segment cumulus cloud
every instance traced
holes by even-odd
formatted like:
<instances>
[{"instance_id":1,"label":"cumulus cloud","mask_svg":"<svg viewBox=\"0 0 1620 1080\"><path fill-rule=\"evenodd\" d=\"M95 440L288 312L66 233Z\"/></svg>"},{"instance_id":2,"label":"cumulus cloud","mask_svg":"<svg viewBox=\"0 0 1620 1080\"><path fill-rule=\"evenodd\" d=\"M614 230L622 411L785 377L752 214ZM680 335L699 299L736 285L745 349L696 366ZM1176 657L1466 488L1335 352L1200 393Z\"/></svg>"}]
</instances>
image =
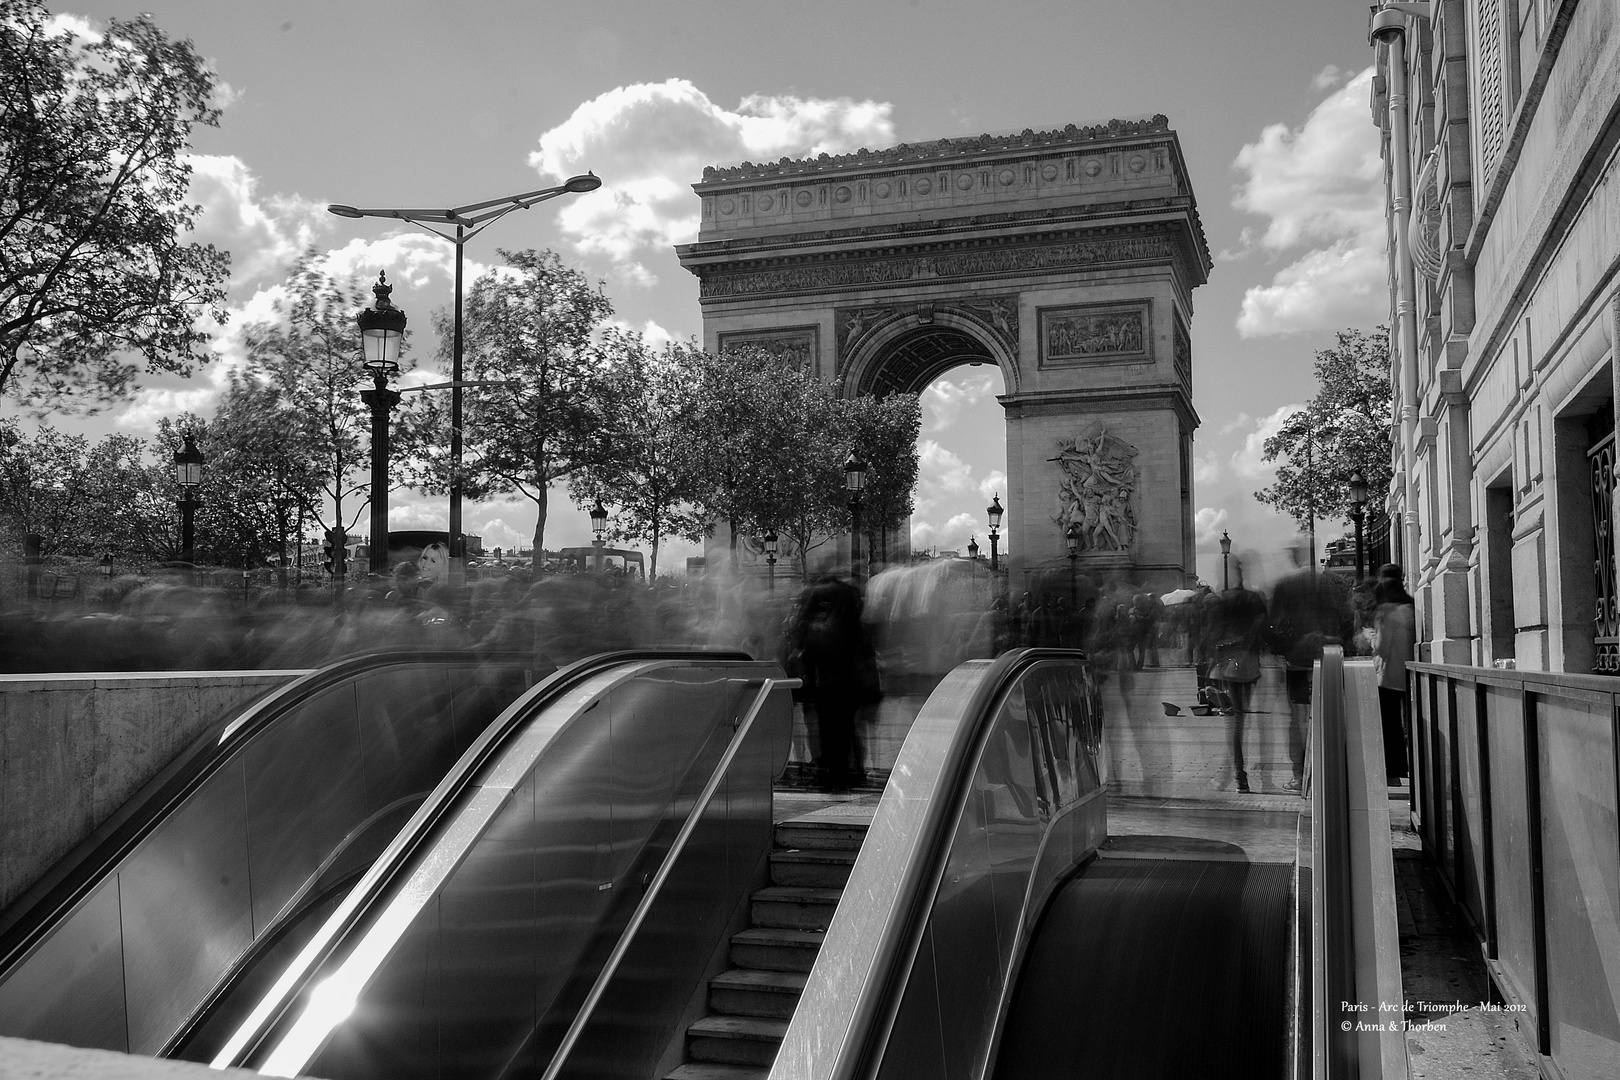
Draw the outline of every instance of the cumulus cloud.
<instances>
[{"instance_id":1,"label":"cumulus cloud","mask_svg":"<svg viewBox=\"0 0 1620 1080\"><path fill-rule=\"evenodd\" d=\"M987 499L994 498L1007 491L1008 487L1006 473L1001 470L992 469L978 485L978 491L981 497Z\"/></svg>"},{"instance_id":2,"label":"cumulus cloud","mask_svg":"<svg viewBox=\"0 0 1620 1080\"><path fill-rule=\"evenodd\" d=\"M1000 371L992 368L979 368L958 372L935 381L920 395L922 411L922 429L927 432L936 432L951 427L959 418L965 409L994 398L1001 390Z\"/></svg>"},{"instance_id":3,"label":"cumulus cloud","mask_svg":"<svg viewBox=\"0 0 1620 1080\"><path fill-rule=\"evenodd\" d=\"M1263 446L1265 441L1276 434L1287 418L1304 408L1298 403L1283 405L1269 415L1254 422L1254 428L1246 434L1244 444L1230 459L1231 469L1236 475L1250 479L1263 478L1269 480L1275 472L1275 464L1264 461Z\"/></svg>"},{"instance_id":4,"label":"cumulus cloud","mask_svg":"<svg viewBox=\"0 0 1620 1080\"><path fill-rule=\"evenodd\" d=\"M192 155L187 159L192 169L188 199L201 207L192 238L231 252L231 290L238 294L263 281L282 275L304 250L330 230L329 218L322 205L295 195L260 195L257 178L239 157L224 155Z\"/></svg>"},{"instance_id":5,"label":"cumulus cloud","mask_svg":"<svg viewBox=\"0 0 1620 1080\"><path fill-rule=\"evenodd\" d=\"M1203 484L1213 482L1221 476L1221 467L1215 451L1210 451L1195 458L1193 462L1193 478L1195 483Z\"/></svg>"},{"instance_id":6,"label":"cumulus cloud","mask_svg":"<svg viewBox=\"0 0 1620 1080\"><path fill-rule=\"evenodd\" d=\"M556 181L590 169L605 178L601 189L563 202L557 221L578 252L606 257L627 280L646 285L657 279L642 261L647 255L696 238L700 206L690 188L706 165L822 153L841 153L894 141L890 104L867 101L750 95L731 111L715 103L687 79L671 80L622 86L581 104L566 122L542 134L528 162L545 178Z\"/></svg>"},{"instance_id":7,"label":"cumulus cloud","mask_svg":"<svg viewBox=\"0 0 1620 1080\"><path fill-rule=\"evenodd\" d=\"M1253 337L1323 329L1375 318L1382 313L1385 271L1382 173L1377 132L1366 113L1373 71L1370 67L1357 74L1318 105L1299 128L1274 123L1241 149L1233 165L1247 175L1233 200L1236 208L1269 219L1263 231L1244 230L1244 251L1292 257L1293 261L1275 274L1271 284L1251 288L1246 293L1237 325L1242 337ZM1343 75L1325 70L1317 79L1324 89Z\"/></svg>"},{"instance_id":8,"label":"cumulus cloud","mask_svg":"<svg viewBox=\"0 0 1620 1080\"><path fill-rule=\"evenodd\" d=\"M1197 546L1204 547L1217 544L1222 531L1228 527L1229 518L1227 510L1204 507L1198 509L1195 515L1195 541Z\"/></svg>"}]
</instances>

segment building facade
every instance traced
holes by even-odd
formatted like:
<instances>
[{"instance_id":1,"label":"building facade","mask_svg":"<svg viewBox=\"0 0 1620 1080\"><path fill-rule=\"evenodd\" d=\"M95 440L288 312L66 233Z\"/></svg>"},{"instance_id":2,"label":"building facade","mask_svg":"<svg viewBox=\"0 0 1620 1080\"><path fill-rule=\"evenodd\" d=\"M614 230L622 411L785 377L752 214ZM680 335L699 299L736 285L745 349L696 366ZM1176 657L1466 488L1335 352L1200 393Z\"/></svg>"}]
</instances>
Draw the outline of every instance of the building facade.
<instances>
[{"instance_id":1,"label":"building facade","mask_svg":"<svg viewBox=\"0 0 1620 1080\"><path fill-rule=\"evenodd\" d=\"M1043 132L941 140L845 155L708 169L694 189L702 203L699 240L677 248L682 264L699 278L706 349L752 346L792 359L847 396L920 391L958 365L996 364L1003 376L1007 442L1006 528L1015 574L1067 566L1071 529L1080 570L1176 589L1194 569L1191 446L1198 420L1192 405L1191 295L1212 267L1179 141L1164 116Z\"/></svg>"},{"instance_id":2,"label":"building facade","mask_svg":"<svg viewBox=\"0 0 1620 1080\"><path fill-rule=\"evenodd\" d=\"M1616 331L1620 318L1620 176L1616 175L1620 122L1620 5L1612 0L1434 0L1388 4L1373 13L1372 38L1378 56L1371 111L1383 137L1389 248L1394 404L1391 430L1396 479L1388 498L1396 556L1418 601L1421 660L1582 673L1620 673L1614 546Z\"/></svg>"}]
</instances>

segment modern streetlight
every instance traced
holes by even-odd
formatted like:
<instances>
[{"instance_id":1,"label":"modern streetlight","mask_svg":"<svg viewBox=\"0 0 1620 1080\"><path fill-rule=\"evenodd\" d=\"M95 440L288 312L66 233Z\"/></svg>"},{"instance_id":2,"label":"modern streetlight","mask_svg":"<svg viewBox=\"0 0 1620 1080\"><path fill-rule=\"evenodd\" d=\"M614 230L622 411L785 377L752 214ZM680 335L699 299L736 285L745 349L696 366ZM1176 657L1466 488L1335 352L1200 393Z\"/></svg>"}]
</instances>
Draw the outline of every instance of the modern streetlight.
<instances>
[{"instance_id":1,"label":"modern streetlight","mask_svg":"<svg viewBox=\"0 0 1620 1080\"><path fill-rule=\"evenodd\" d=\"M989 525L990 555L990 567L993 572L999 570L997 545L998 539L998 532L1004 512L1003 508L999 501L999 492L993 498L992 503L987 509L987 517Z\"/></svg>"},{"instance_id":2,"label":"modern streetlight","mask_svg":"<svg viewBox=\"0 0 1620 1080\"><path fill-rule=\"evenodd\" d=\"M173 462L176 478L182 490L179 506L181 517L181 542L180 561L189 569L195 560L194 549L194 513L198 503L195 497L196 489L201 484L203 466L206 462L203 454L196 448L193 435L187 432L184 436L182 449L173 453Z\"/></svg>"},{"instance_id":3,"label":"modern streetlight","mask_svg":"<svg viewBox=\"0 0 1620 1080\"><path fill-rule=\"evenodd\" d=\"M1223 591L1230 589L1229 558L1231 547L1231 538L1225 529L1220 540L1220 546L1223 562Z\"/></svg>"},{"instance_id":4,"label":"modern streetlight","mask_svg":"<svg viewBox=\"0 0 1620 1080\"><path fill-rule=\"evenodd\" d=\"M360 391L362 400L370 408L372 425L369 566L371 574L383 575L388 572L388 494L389 415L400 399L400 394L386 387L387 379L399 373L398 362L407 321L405 313L390 303L391 288L387 283L385 273L379 272L379 282L373 288L376 299L374 308L362 310L357 317L362 339L364 365L373 380L372 388Z\"/></svg>"},{"instance_id":5,"label":"modern streetlight","mask_svg":"<svg viewBox=\"0 0 1620 1080\"><path fill-rule=\"evenodd\" d=\"M1363 578L1364 573L1363 540L1364 512L1368 499L1368 483L1361 471L1357 468L1349 479L1350 502L1355 528L1356 560L1356 580L1358 584Z\"/></svg>"},{"instance_id":6,"label":"modern streetlight","mask_svg":"<svg viewBox=\"0 0 1620 1080\"><path fill-rule=\"evenodd\" d=\"M1081 530L1078 522L1072 522L1064 533L1071 574L1071 607L1077 604L1077 573L1076 566L1081 537Z\"/></svg>"},{"instance_id":7,"label":"modern streetlight","mask_svg":"<svg viewBox=\"0 0 1620 1080\"><path fill-rule=\"evenodd\" d=\"M459 586L465 579L465 553L461 533L462 520L461 501L463 351L463 277L465 244L481 233L487 226L512 211L526 208L565 194L590 192L601 186L601 179L591 173L571 177L561 185L447 209L364 209L341 204L328 205L328 212L347 218L389 218L408 222L455 244L456 253L451 384L451 478L449 520L450 582ZM455 225L454 235L435 229L432 224Z\"/></svg>"},{"instance_id":8,"label":"modern streetlight","mask_svg":"<svg viewBox=\"0 0 1620 1080\"><path fill-rule=\"evenodd\" d=\"M589 513L592 525L593 545L596 549L595 562L596 573L601 574L603 570L606 525L609 514L598 496Z\"/></svg>"},{"instance_id":9,"label":"modern streetlight","mask_svg":"<svg viewBox=\"0 0 1620 1080\"><path fill-rule=\"evenodd\" d=\"M860 560L861 512L862 508L861 495L867 482L868 464L851 452L844 463L845 477L845 488L851 493L848 505L852 518L851 551L851 579L857 582L861 579Z\"/></svg>"},{"instance_id":10,"label":"modern streetlight","mask_svg":"<svg viewBox=\"0 0 1620 1080\"><path fill-rule=\"evenodd\" d=\"M766 533L763 538L763 545L767 557L768 569L768 589L774 592L774 567L777 561L777 555L779 548L779 539L777 533L773 530Z\"/></svg>"}]
</instances>

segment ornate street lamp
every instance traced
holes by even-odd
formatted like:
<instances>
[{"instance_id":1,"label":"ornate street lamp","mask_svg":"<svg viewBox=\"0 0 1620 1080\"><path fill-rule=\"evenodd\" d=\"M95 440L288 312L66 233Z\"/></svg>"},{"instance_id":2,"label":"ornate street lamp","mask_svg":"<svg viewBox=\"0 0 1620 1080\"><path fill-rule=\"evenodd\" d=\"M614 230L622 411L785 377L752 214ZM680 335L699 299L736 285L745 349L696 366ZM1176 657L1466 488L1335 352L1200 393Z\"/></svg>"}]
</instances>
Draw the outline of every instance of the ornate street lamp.
<instances>
[{"instance_id":1,"label":"ornate street lamp","mask_svg":"<svg viewBox=\"0 0 1620 1080\"><path fill-rule=\"evenodd\" d=\"M1368 500L1368 483L1361 471L1357 468L1349 479L1350 502L1355 528L1356 560L1356 580L1358 584L1363 578L1363 531L1365 506Z\"/></svg>"},{"instance_id":2,"label":"ornate street lamp","mask_svg":"<svg viewBox=\"0 0 1620 1080\"><path fill-rule=\"evenodd\" d=\"M341 204L328 205L328 212L347 218L391 218L413 224L455 244L456 254L451 382L451 476L449 520L450 582L459 586L464 580L465 553L462 535L461 490L462 430L463 346L463 272L465 244L503 216L565 194L589 192L601 186L601 179L590 173L574 176L557 186L447 209L363 209ZM456 226L454 235L432 227L429 223Z\"/></svg>"},{"instance_id":3,"label":"ornate street lamp","mask_svg":"<svg viewBox=\"0 0 1620 1080\"><path fill-rule=\"evenodd\" d=\"M595 562L596 573L602 574L604 565L604 550L606 541L605 534L607 521L609 514L598 496L589 513L592 525L593 545L596 549Z\"/></svg>"},{"instance_id":4,"label":"ornate street lamp","mask_svg":"<svg viewBox=\"0 0 1620 1080\"><path fill-rule=\"evenodd\" d=\"M970 540L967 546L968 555L970 560L976 562L980 549L975 537L970 536Z\"/></svg>"},{"instance_id":5,"label":"ornate street lamp","mask_svg":"<svg viewBox=\"0 0 1620 1080\"><path fill-rule=\"evenodd\" d=\"M1003 508L999 501L999 492L993 498L992 503L987 509L987 517L989 525L990 554L990 569L995 572L999 569L997 545L998 539L998 532L1004 512Z\"/></svg>"},{"instance_id":6,"label":"ornate street lamp","mask_svg":"<svg viewBox=\"0 0 1620 1080\"><path fill-rule=\"evenodd\" d=\"M177 481L182 491L179 506L181 517L181 542L180 561L189 568L194 562L194 513L198 503L195 497L196 489L200 485L205 458L195 445L193 435L188 433L184 435L182 449L173 453L173 463Z\"/></svg>"},{"instance_id":7,"label":"ornate street lamp","mask_svg":"<svg viewBox=\"0 0 1620 1080\"><path fill-rule=\"evenodd\" d=\"M767 557L768 569L768 589L774 592L774 567L777 561L777 555L779 548L779 539L777 533L773 530L766 533L763 538L763 545Z\"/></svg>"},{"instance_id":8,"label":"ornate street lamp","mask_svg":"<svg viewBox=\"0 0 1620 1080\"><path fill-rule=\"evenodd\" d=\"M103 579L110 579L113 573L113 558L110 552L104 554L99 564L100 573Z\"/></svg>"},{"instance_id":9,"label":"ornate street lamp","mask_svg":"<svg viewBox=\"0 0 1620 1080\"><path fill-rule=\"evenodd\" d=\"M357 317L362 339L364 365L373 380L372 388L361 391L361 399L370 408L372 425L369 567L371 574L382 575L388 573L388 495L389 415L400 399L399 393L387 388L387 378L398 374L400 353L407 321L405 313L390 303L391 290L384 272L379 272L379 281L373 288L376 299L374 308L362 310Z\"/></svg>"},{"instance_id":10,"label":"ornate street lamp","mask_svg":"<svg viewBox=\"0 0 1620 1080\"><path fill-rule=\"evenodd\" d=\"M1220 542L1220 546L1223 562L1223 591L1230 589L1229 564L1229 558L1231 547L1231 538L1224 529Z\"/></svg>"},{"instance_id":11,"label":"ornate street lamp","mask_svg":"<svg viewBox=\"0 0 1620 1080\"><path fill-rule=\"evenodd\" d=\"M866 485L869 466L851 451L844 464L845 476L845 488L851 493L848 505L852 519L851 550L851 580L859 581L861 577L860 566L861 504L861 494Z\"/></svg>"},{"instance_id":12,"label":"ornate street lamp","mask_svg":"<svg viewBox=\"0 0 1620 1080\"><path fill-rule=\"evenodd\" d=\"M1072 522L1064 533L1071 574L1071 607L1077 604L1077 575L1076 566L1081 538L1081 530L1078 522Z\"/></svg>"}]
</instances>

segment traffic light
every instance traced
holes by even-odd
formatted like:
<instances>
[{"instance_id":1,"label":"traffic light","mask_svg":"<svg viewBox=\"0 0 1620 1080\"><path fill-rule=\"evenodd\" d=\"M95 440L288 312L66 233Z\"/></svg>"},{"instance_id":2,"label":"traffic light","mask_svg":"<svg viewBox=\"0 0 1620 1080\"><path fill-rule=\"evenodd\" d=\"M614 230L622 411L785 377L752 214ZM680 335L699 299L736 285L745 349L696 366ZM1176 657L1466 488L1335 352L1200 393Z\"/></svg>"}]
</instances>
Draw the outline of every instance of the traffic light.
<instances>
[{"instance_id":1,"label":"traffic light","mask_svg":"<svg viewBox=\"0 0 1620 1080\"><path fill-rule=\"evenodd\" d=\"M323 567L328 574L334 577L342 577L346 575L346 535L342 529L326 530L322 545L323 555Z\"/></svg>"}]
</instances>

